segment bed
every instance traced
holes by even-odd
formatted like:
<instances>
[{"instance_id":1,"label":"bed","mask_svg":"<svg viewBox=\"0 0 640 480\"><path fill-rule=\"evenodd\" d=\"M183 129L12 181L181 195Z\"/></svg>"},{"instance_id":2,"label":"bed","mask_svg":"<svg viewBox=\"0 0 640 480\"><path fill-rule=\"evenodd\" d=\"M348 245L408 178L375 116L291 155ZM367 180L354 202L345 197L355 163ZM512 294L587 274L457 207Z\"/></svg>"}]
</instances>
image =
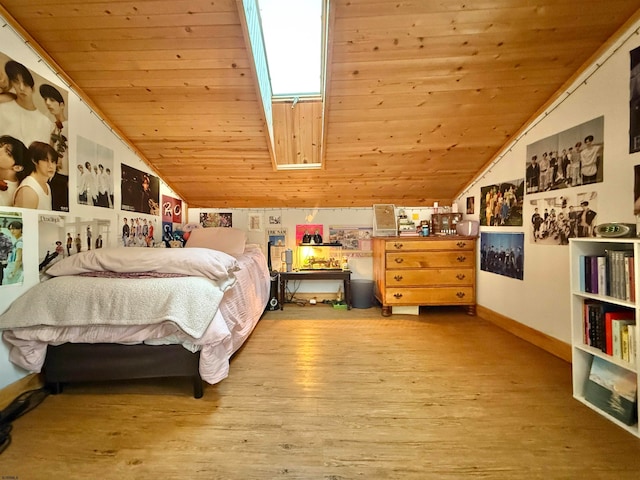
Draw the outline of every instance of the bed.
<instances>
[{"instance_id":1,"label":"bed","mask_svg":"<svg viewBox=\"0 0 640 480\"><path fill-rule=\"evenodd\" d=\"M235 240L224 244L208 241L214 232L193 235L184 249L129 248L102 249L79 253L54 264L46 273L52 277L32 287L14 302L0 317L0 328L10 348L10 361L30 372L42 372L45 381L55 393L67 382L180 376L192 378L195 398L202 397L202 381L215 385L228 376L231 357L247 340L264 311L269 297L270 277L265 257L259 247Z\"/></svg>"}]
</instances>

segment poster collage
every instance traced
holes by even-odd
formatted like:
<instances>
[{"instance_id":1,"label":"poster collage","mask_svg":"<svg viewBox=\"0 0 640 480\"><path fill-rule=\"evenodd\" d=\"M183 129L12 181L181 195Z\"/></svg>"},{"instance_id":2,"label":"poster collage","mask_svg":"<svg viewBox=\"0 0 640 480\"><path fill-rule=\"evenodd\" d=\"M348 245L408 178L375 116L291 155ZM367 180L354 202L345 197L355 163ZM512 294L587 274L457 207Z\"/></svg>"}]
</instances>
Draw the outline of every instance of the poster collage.
<instances>
[{"instance_id":1,"label":"poster collage","mask_svg":"<svg viewBox=\"0 0 640 480\"><path fill-rule=\"evenodd\" d=\"M22 284L24 277L22 255L24 236L38 235L40 278L47 267L63 258L84 251L106 247L115 236L123 247L155 247L166 243L181 222L182 200L163 195L160 199L160 178L117 161L113 150L81 136L69 138L68 90L45 79L18 61L0 51L0 286ZM13 207L23 209L37 209L48 213L39 215L38 232L23 231L22 213L13 211ZM96 212L89 217L74 215L75 206L94 207ZM120 182L121 198L115 198L115 183ZM70 158L70 143L75 143L76 158ZM75 180L76 192L70 192L70 178ZM113 212L117 212L119 226L113 225ZM111 213L102 220L99 208Z\"/></svg>"},{"instance_id":2,"label":"poster collage","mask_svg":"<svg viewBox=\"0 0 640 480\"><path fill-rule=\"evenodd\" d=\"M480 201L480 225L499 227L524 227L530 230L530 244L567 246L571 237L593 237L597 214L597 193L587 186L603 182L604 142L604 117L601 116L528 145L526 154L525 177L493 185L481 186ZM520 280L524 280L524 232L482 232L480 238L481 270ZM528 220L522 216L526 194L532 214ZM471 196L467 200L467 213L474 208L475 200Z\"/></svg>"}]
</instances>

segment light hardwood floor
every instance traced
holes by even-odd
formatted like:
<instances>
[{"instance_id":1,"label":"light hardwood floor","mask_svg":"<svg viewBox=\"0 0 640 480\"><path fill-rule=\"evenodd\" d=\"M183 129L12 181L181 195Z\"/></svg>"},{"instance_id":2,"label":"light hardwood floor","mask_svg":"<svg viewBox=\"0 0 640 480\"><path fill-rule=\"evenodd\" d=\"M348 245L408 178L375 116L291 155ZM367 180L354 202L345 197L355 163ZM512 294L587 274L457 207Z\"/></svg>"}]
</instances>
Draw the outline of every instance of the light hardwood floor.
<instances>
[{"instance_id":1,"label":"light hardwood floor","mask_svg":"<svg viewBox=\"0 0 640 480\"><path fill-rule=\"evenodd\" d=\"M420 316L381 317L379 308L334 312L329 306L301 307L287 305L284 311L267 312L243 349L232 359L230 376L218 385L206 387L203 399L192 399L189 383L160 381L70 386L63 394L49 397L38 407L14 423L13 442L0 457L0 478L33 479L368 479L634 479L640 478L640 441L571 398L570 365L479 318L467 316L462 310L441 308L422 311Z\"/></svg>"}]
</instances>

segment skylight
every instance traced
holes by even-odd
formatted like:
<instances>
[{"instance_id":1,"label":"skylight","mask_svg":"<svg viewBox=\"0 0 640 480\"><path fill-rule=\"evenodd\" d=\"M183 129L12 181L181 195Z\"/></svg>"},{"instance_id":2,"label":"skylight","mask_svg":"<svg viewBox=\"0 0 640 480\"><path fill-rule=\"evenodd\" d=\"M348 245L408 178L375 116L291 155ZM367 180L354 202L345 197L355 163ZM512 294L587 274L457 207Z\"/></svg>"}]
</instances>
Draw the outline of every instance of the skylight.
<instances>
[{"instance_id":1,"label":"skylight","mask_svg":"<svg viewBox=\"0 0 640 480\"><path fill-rule=\"evenodd\" d=\"M323 0L258 0L267 60L273 96L293 97L303 95L321 95L322 71L322 20Z\"/></svg>"}]
</instances>

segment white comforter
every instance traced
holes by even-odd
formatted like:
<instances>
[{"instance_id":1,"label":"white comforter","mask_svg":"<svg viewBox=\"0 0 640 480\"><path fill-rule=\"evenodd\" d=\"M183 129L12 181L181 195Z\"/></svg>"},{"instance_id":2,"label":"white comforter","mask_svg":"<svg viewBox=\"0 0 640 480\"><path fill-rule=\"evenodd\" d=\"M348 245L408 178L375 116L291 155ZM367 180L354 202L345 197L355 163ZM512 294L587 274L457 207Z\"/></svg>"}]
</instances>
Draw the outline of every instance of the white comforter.
<instances>
[{"instance_id":1,"label":"white comforter","mask_svg":"<svg viewBox=\"0 0 640 480\"><path fill-rule=\"evenodd\" d=\"M82 294L76 291L65 291L67 311L53 316L62 319L56 326L51 325L53 320L42 321L48 314L33 316L31 328L20 328L18 318L11 312L19 299L0 318L0 328L6 329L2 337L11 345L10 360L28 371L39 372L44 362L47 344L58 344L67 342L84 343L143 343L156 344L179 343L192 351L201 350L200 374L207 383L216 383L228 375L229 359L253 330L268 300L269 288L269 275L264 256L258 248L248 247L242 256L222 258L222 264L212 260L211 250L203 254L215 268L206 273L207 279L186 277L154 279L112 279L79 277L86 285ZM123 282L160 282L166 285L160 298L150 293L144 304L132 304L122 296L112 297L112 288L102 289L105 280ZM66 283L63 276L42 283L26 292L34 292L32 298L25 298L23 308L29 309L29 304L40 310L48 310L48 297L38 295L37 291L46 285L55 292L55 285ZM49 273L71 275L94 268L100 269L92 258L80 258ZM137 264L131 271L155 271L159 273L180 273L180 266L151 258L154 254L144 258L148 267L156 270L139 270ZM124 308L120 309L122 318L110 325L100 319L100 304L105 311L121 301ZM101 266L115 258L112 268L128 268L125 263L110 253L97 256ZM189 306L182 305L190 312L185 317L176 306L183 301L192 302L199 312L192 312ZM77 312L78 306L82 310L91 309L82 316L94 316L94 321L88 327ZM113 249L119 252L133 250L154 251L154 249ZM215 298L218 294L223 298L218 309ZM185 253L209 249L184 249ZM167 249L160 252L184 251L182 249ZM181 255L170 254L181 262ZM179 289L171 289L171 285L180 285ZM193 294L185 298L185 290ZM200 271L210 268L199 266ZM160 311L166 307L165 315ZM96 303L97 296L102 299Z\"/></svg>"}]
</instances>

